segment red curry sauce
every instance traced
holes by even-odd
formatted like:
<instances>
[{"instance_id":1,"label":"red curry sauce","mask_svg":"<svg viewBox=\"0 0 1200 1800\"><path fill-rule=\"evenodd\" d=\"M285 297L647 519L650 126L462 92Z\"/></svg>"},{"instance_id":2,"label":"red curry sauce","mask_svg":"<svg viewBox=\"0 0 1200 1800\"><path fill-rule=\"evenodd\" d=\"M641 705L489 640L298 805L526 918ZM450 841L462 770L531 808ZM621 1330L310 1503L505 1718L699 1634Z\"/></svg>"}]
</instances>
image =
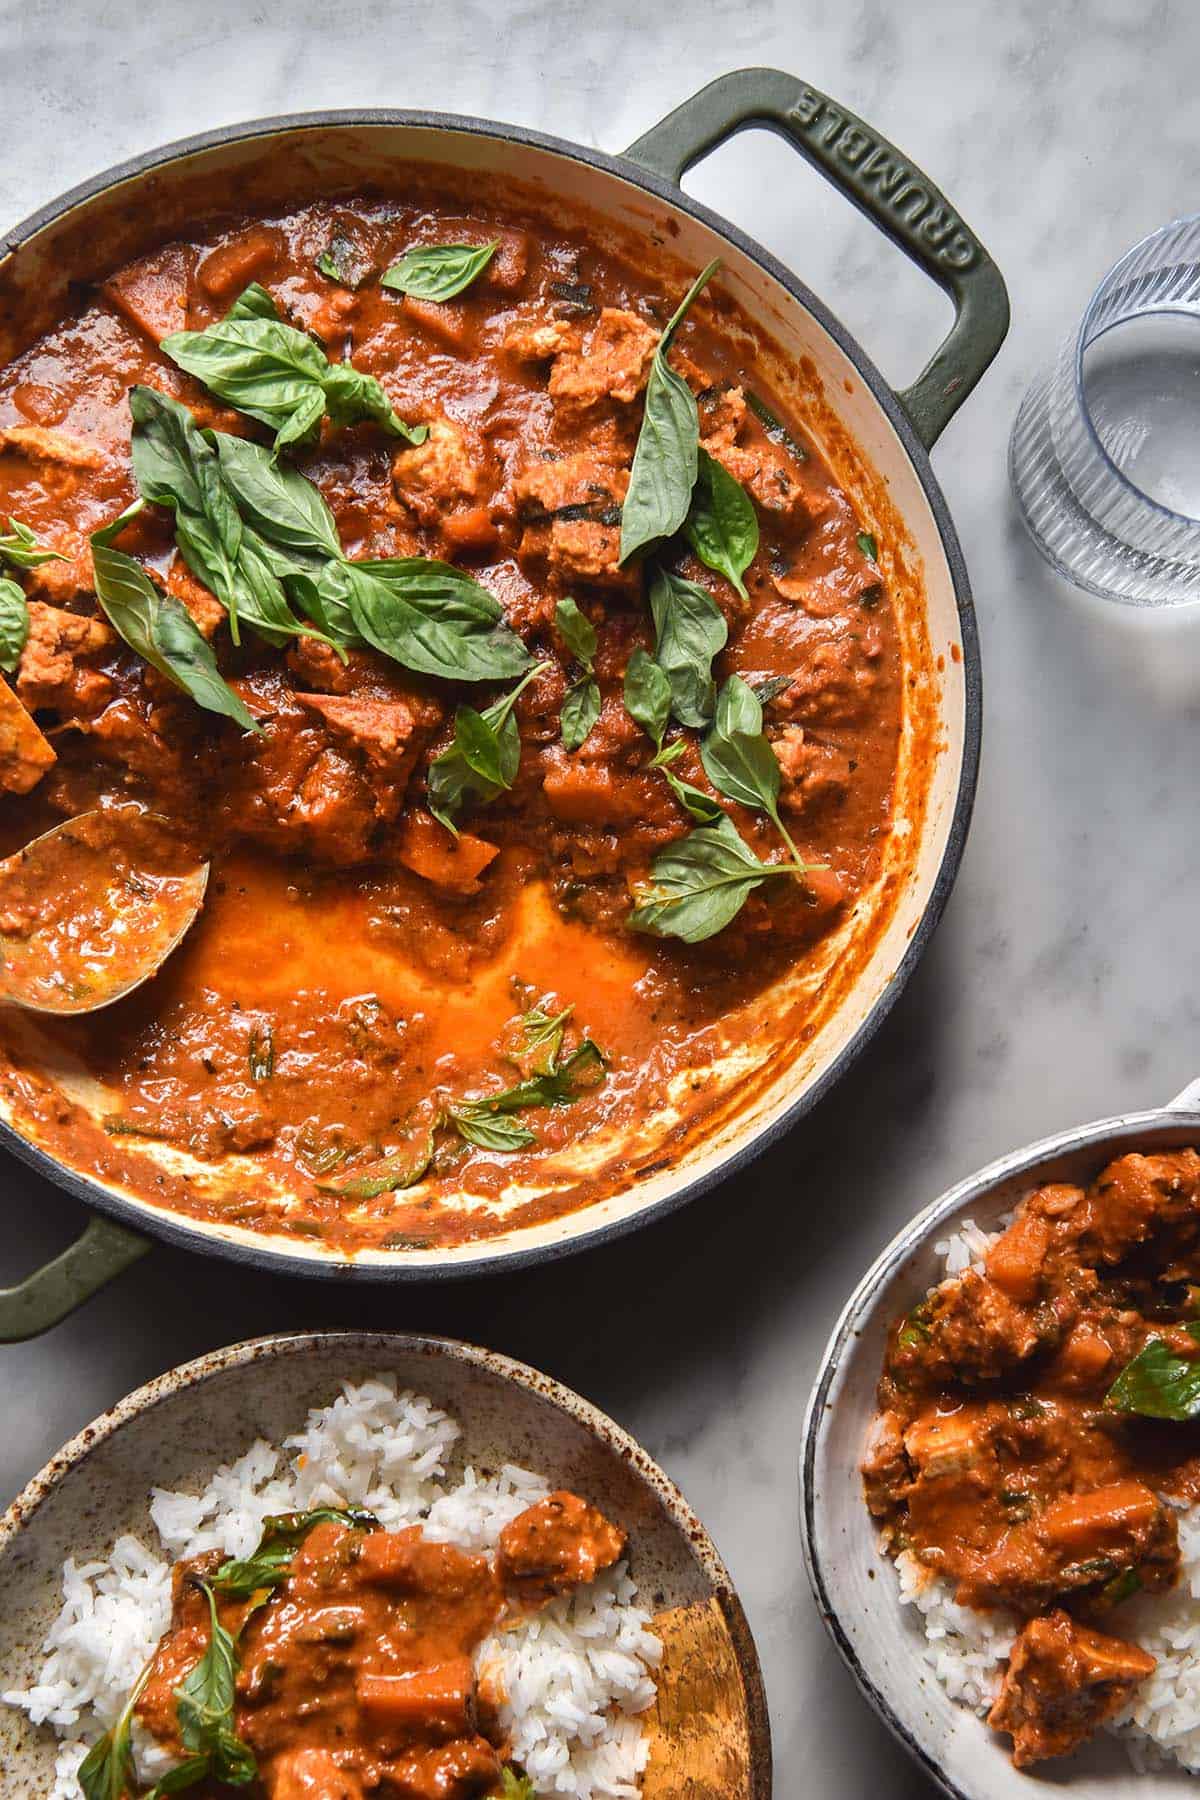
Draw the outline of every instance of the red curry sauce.
<instances>
[{"instance_id":1,"label":"red curry sauce","mask_svg":"<svg viewBox=\"0 0 1200 1800\"><path fill-rule=\"evenodd\" d=\"M508 1752L500 1711L505 1696L475 1670L475 1652L495 1629L535 1612L549 1600L588 1582L623 1555L626 1535L578 1495L560 1490L533 1504L503 1528L495 1558L426 1539L419 1525L393 1532L359 1529L332 1518L314 1524L290 1559L285 1580L249 1595L221 1593L220 1555L176 1565L172 1624L156 1653L136 1706L139 1718L159 1744L182 1759L189 1748L181 1736L180 1690L212 1641L210 1582L220 1624L231 1636L236 1669L232 1732L253 1758L255 1774L248 1791L275 1800L359 1800L376 1792L416 1800L462 1800L500 1793ZM202 1796L229 1793L228 1786L205 1783L191 1790Z\"/></svg>"},{"instance_id":2,"label":"red curry sauce","mask_svg":"<svg viewBox=\"0 0 1200 1800\"><path fill-rule=\"evenodd\" d=\"M743 598L684 548L673 566L716 598L730 636L713 672L768 684L764 726L782 773L781 813L812 875L764 885L721 934L693 947L629 931L630 900L656 854L693 824L651 761L654 746L623 706L622 678L634 647L655 647L640 563L619 565L619 520L656 338L680 296L676 285L599 248L582 226L463 206L451 196L440 202L321 204L174 244L116 274L0 376L0 505L66 557L25 574L32 629L12 685L56 757L48 768L16 753L2 825L12 848L61 815L132 799L170 817L213 867L203 916L155 982L102 1015L53 1028L114 1095L111 1140L19 1072L7 1086L64 1155L163 1197L135 1150L136 1134L168 1141L210 1164L240 1153L235 1198L175 1180L168 1203L185 1212L320 1237L337 1247L458 1242L590 1202L629 1172L620 1157L502 1215L493 1202L515 1184L535 1184L561 1151L604 1128L619 1137L671 1096L694 1126L716 1099L706 1071L748 1000L819 952L878 876L890 825L904 698L900 635L871 541L803 428L762 385L753 335L715 283L689 313L669 357L698 398L702 443L751 496L762 534ZM404 419L430 427L425 444L409 448L370 425L323 431L318 447L286 457L322 490L350 557L435 556L468 572L494 595L544 670L516 702L522 754L512 790L463 811L457 843L426 810L426 771L453 736L455 704L484 705L504 690L419 678L369 648L338 656L309 637L272 650L246 631L236 650L222 609L176 553L171 515L151 506L119 540L211 638L222 671L266 728L258 738L203 711L119 642L97 609L87 535L134 499L127 390L140 382L186 402L199 424L269 442L269 433L215 400L157 348L163 334L216 321L251 281L263 284L286 319L381 381ZM535 1004L551 1015L570 1008L561 1054L591 1038L606 1057L606 1071L567 1104L522 1115L536 1142L504 1153L438 1132L421 1186L364 1199L329 1190L390 1154L421 1156L447 1099L487 1095L529 1073L511 1058L517 1020ZM492 240L500 245L486 272L459 298L437 305L383 290L377 278L412 243ZM594 627L602 713L581 749L564 750L559 717L578 670L554 626L555 602L571 595ZM372 275L356 291L330 282L314 265L336 231ZM727 802L725 811L760 858L777 857L780 839L762 814ZM677 775L710 794L693 731L670 728Z\"/></svg>"},{"instance_id":3,"label":"red curry sauce","mask_svg":"<svg viewBox=\"0 0 1200 1800\"><path fill-rule=\"evenodd\" d=\"M890 1545L950 1582L960 1605L1012 1611L1020 1627L989 1723L1012 1738L1017 1767L1066 1753L1124 1705L1156 1660L1122 1633L1122 1606L1137 1594L1153 1595L1175 1584L1181 1559L1174 1502L1200 1501L1200 1418L1171 1399L1138 1359L1153 1344L1153 1359L1169 1357L1184 1385L1200 1386L1200 1153L1184 1150L1121 1156L1086 1188L1057 1182L1032 1191L978 1266L946 1279L891 1331L863 1473L867 1501Z\"/></svg>"}]
</instances>

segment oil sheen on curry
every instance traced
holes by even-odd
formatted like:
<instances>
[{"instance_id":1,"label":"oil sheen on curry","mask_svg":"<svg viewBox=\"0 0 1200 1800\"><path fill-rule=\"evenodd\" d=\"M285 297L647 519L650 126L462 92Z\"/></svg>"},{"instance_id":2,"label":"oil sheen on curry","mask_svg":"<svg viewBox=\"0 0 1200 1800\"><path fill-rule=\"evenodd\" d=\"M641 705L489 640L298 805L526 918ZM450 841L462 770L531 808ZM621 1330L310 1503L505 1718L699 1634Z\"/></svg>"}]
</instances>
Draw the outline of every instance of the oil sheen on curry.
<instances>
[{"instance_id":1,"label":"oil sheen on curry","mask_svg":"<svg viewBox=\"0 0 1200 1800\"><path fill-rule=\"evenodd\" d=\"M1156 1663L1122 1628L1122 1606L1175 1585L1181 1560L1175 1506L1200 1499L1200 1154L1189 1150L1122 1156L1086 1188L1054 1183L1029 1194L981 1264L943 1282L891 1332L864 1472L867 1500L894 1551L904 1550L953 1585L960 1605L1015 1613L1019 1628L989 1724L1010 1737L1018 1768L1067 1753L1122 1707Z\"/></svg>"},{"instance_id":2,"label":"oil sheen on curry","mask_svg":"<svg viewBox=\"0 0 1200 1800\"><path fill-rule=\"evenodd\" d=\"M424 194L418 201L323 203L172 244L110 276L0 378L0 653L0 777L8 852L65 816L132 805L169 821L180 847L212 866L202 915L157 978L110 1009L48 1026L61 1056L100 1082L110 1104L101 1124L42 1085L10 1024L8 1099L58 1155L178 1211L321 1240L337 1251L458 1244L578 1208L638 1177L621 1144L654 1112L674 1106L678 1146L725 1100L708 1073L772 983L819 960L876 882L890 831L907 680L882 524L858 517L804 427L760 378L754 334L723 291L720 267L650 272L571 222ZM164 1175L145 1147L158 1141L231 1182ZM595 1168L567 1174L571 1147L591 1138L615 1147ZM797 1042L806 1020L794 1007L775 1027Z\"/></svg>"}]
</instances>

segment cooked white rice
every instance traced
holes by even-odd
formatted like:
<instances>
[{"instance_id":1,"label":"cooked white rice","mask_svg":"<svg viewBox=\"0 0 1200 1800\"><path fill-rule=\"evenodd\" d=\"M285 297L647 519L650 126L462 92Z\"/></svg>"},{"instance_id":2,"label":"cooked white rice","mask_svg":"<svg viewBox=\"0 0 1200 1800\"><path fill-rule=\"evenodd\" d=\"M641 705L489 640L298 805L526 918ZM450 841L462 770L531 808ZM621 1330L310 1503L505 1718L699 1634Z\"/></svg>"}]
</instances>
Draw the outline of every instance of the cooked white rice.
<instances>
[{"instance_id":1,"label":"cooked white rice","mask_svg":"<svg viewBox=\"0 0 1200 1800\"><path fill-rule=\"evenodd\" d=\"M323 1505L365 1505L389 1529L420 1521L429 1536L472 1550L493 1550L503 1526L549 1489L544 1477L511 1465L486 1478L469 1469L452 1488L445 1485L446 1456L461 1433L453 1418L383 1376L343 1390L332 1405L310 1411L304 1429L279 1448L259 1439L236 1463L219 1468L201 1495L153 1490L151 1514L161 1547L153 1549L127 1534L101 1559L63 1565L63 1606L43 1645L47 1656L37 1683L0 1696L63 1738L50 1800L82 1800L76 1772L90 1744L111 1724L169 1622L171 1563L213 1550L240 1557L251 1553L267 1515ZM591 1800L634 1800L648 1752L637 1716L652 1703L661 1648L623 1563L536 1616L494 1634L477 1651L477 1665L504 1698L500 1713L514 1751L539 1793ZM138 1742L139 1773L149 1782L170 1762L142 1733Z\"/></svg>"},{"instance_id":2,"label":"cooked white rice","mask_svg":"<svg viewBox=\"0 0 1200 1800\"><path fill-rule=\"evenodd\" d=\"M1155 1673L1139 1685L1129 1706L1104 1727L1121 1736L1136 1768L1143 1770L1177 1762L1189 1770L1200 1771L1200 1505L1178 1510L1181 1567L1178 1585L1166 1593L1129 1600L1121 1610L1121 1630L1158 1659ZM996 1696L1019 1621L1000 1609L987 1613L955 1604L952 1585L905 1552L895 1560L901 1601L918 1609L924 1629L923 1659L952 1698L984 1715ZM971 1220L965 1220L956 1234L934 1246L947 1276L979 1264L999 1232L985 1233Z\"/></svg>"}]
</instances>

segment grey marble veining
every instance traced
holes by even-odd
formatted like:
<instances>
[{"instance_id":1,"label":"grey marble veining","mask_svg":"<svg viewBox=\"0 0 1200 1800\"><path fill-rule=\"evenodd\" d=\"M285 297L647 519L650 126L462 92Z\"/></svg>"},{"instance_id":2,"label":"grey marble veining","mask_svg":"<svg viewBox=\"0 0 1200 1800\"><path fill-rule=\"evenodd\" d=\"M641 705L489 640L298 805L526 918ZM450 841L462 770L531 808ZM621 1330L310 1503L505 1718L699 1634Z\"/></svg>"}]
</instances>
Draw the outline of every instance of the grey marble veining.
<instances>
[{"instance_id":1,"label":"grey marble veining","mask_svg":"<svg viewBox=\"0 0 1200 1800\"><path fill-rule=\"evenodd\" d=\"M1200 621L1131 615L1063 590L1024 541L1006 491L1006 433L1022 390L1117 254L1155 225L1200 206L1195 89L1200 13L1184 0L907 0L704 0L531 3L288 0L157 0L7 0L0 10L6 149L0 164L0 218L9 222L102 166L172 137L263 113L374 103L483 113L617 150L710 77L745 62L777 63L847 101L927 169L989 246L1010 283L1015 324L1000 361L934 453L972 572L983 640L986 711L983 773L970 843L952 903L923 965L869 1053L817 1114L730 1189L665 1224L581 1261L495 1283L391 1294L266 1281L161 1251L44 1342L0 1352L4 1389L0 1495L9 1496L70 1432L142 1379L203 1349L272 1327L336 1323L435 1329L489 1344L544 1366L614 1413L680 1481L726 1555L758 1636L772 1706L781 1796L810 1799L929 1793L865 1708L826 1642L803 1581L795 1525L795 1450L811 1371L843 1298L867 1262L917 1206L993 1155L1071 1122L1165 1100L1200 1070L1194 785L1200 718ZM947 321L943 299L775 139L745 135L690 178L688 186L795 266L899 383L918 370ZM8 1202L0 1279L11 1279L79 1229L78 1208L10 1162L0 1172ZM579 1331L583 1295L606 1295L600 1326Z\"/></svg>"}]
</instances>

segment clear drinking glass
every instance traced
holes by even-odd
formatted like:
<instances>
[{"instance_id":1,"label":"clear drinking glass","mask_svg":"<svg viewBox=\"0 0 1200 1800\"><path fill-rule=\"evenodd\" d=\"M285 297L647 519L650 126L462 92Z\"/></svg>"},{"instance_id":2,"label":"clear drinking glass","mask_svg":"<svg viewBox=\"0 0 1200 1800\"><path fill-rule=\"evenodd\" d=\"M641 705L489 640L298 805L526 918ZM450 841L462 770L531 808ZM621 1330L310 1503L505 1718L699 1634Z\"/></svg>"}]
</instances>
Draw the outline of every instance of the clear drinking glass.
<instances>
[{"instance_id":1,"label":"clear drinking glass","mask_svg":"<svg viewBox=\"0 0 1200 1800\"><path fill-rule=\"evenodd\" d=\"M1076 334L1064 343L1053 365L1028 391L1017 414L1010 445L1010 475L1025 524L1036 546L1056 570L1077 585L1106 598L1141 606L1168 606L1200 601L1200 220L1200 216L1178 220L1144 239L1120 260L1098 286Z\"/></svg>"}]
</instances>

